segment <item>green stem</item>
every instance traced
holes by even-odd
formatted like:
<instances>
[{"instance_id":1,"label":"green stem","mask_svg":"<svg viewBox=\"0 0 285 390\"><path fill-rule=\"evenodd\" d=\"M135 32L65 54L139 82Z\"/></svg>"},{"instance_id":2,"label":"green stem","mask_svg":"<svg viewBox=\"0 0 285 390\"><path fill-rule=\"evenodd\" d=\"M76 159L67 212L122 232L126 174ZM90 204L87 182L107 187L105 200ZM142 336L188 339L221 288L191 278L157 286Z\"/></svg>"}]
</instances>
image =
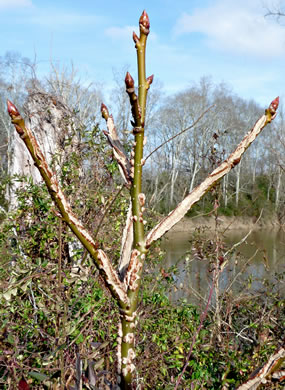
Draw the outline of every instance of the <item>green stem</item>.
<instances>
[{"instance_id":1,"label":"green stem","mask_svg":"<svg viewBox=\"0 0 285 390\"><path fill-rule=\"evenodd\" d=\"M143 158L144 136L144 128L146 105L147 93L150 83L146 80L145 61L146 46L148 31L142 25L146 17L148 23L148 18L145 11L140 20L140 39L135 39L137 52L138 76L138 97L140 116L139 118L137 114L137 102L133 92L128 88L133 86L131 77L128 74L126 78L127 91L130 97L130 102L132 106L134 115L134 130L135 140L133 164L133 180L131 190L131 194L134 238L133 245L134 250L137 250L137 258L139 265L136 275L136 284L135 288L128 287L127 293L130 305L128 311L122 312L121 324L122 328L122 338L121 351L122 363L121 388L125 390L130 390L132 388L134 366L133 361L135 357L134 333L136 328L138 299L142 269L146 253L143 211L144 196L142 193L142 176Z\"/></svg>"},{"instance_id":2,"label":"green stem","mask_svg":"<svg viewBox=\"0 0 285 390\"><path fill-rule=\"evenodd\" d=\"M140 41L139 45L137 45L137 53L138 75L138 84L139 82L138 90L139 102L141 109L141 119L142 127L144 128L145 113L146 107L147 89L148 91L149 86L146 80L145 60L146 48L147 35L143 34L141 34Z\"/></svg>"}]
</instances>

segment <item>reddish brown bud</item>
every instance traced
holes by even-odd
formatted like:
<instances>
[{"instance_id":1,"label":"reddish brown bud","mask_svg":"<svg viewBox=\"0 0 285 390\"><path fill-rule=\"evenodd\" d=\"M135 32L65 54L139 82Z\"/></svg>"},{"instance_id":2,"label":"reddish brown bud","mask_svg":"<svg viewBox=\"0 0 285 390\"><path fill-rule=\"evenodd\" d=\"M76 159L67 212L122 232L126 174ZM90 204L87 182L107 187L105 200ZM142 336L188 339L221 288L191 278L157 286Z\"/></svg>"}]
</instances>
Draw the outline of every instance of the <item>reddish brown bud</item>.
<instances>
[{"instance_id":1,"label":"reddish brown bud","mask_svg":"<svg viewBox=\"0 0 285 390\"><path fill-rule=\"evenodd\" d=\"M15 127L18 133L22 136L23 136L25 132L24 127L25 129L25 125L24 121L15 105L11 102L12 101L7 100L7 109L9 114L11 118L11 120Z\"/></svg>"},{"instance_id":2,"label":"reddish brown bud","mask_svg":"<svg viewBox=\"0 0 285 390\"><path fill-rule=\"evenodd\" d=\"M134 31L133 33L133 39L136 45L139 41L139 39L136 33Z\"/></svg>"},{"instance_id":3,"label":"reddish brown bud","mask_svg":"<svg viewBox=\"0 0 285 390\"><path fill-rule=\"evenodd\" d=\"M225 260L224 256L220 256L218 257L219 263L219 265L223 265L222 264Z\"/></svg>"},{"instance_id":4,"label":"reddish brown bud","mask_svg":"<svg viewBox=\"0 0 285 390\"><path fill-rule=\"evenodd\" d=\"M107 107L103 102L101 105L101 112L102 116L106 121L109 117L109 112Z\"/></svg>"},{"instance_id":5,"label":"reddish brown bud","mask_svg":"<svg viewBox=\"0 0 285 390\"><path fill-rule=\"evenodd\" d=\"M278 97L274 99L271 103L269 107L269 109L271 113L275 113L277 111L279 104L279 95Z\"/></svg>"},{"instance_id":6,"label":"reddish brown bud","mask_svg":"<svg viewBox=\"0 0 285 390\"><path fill-rule=\"evenodd\" d=\"M146 80L149 86L150 85L151 85L153 81L154 77L154 75L150 75L152 76L149 76Z\"/></svg>"},{"instance_id":7,"label":"reddish brown bud","mask_svg":"<svg viewBox=\"0 0 285 390\"><path fill-rule=\"evenodd\" d=\"M20 116L20 114L16 107L11 101L7 100L7 108L8 112L11 117L16 116Z\"/></svg>"},{"instance_id":8,"label":"reddish brown bud","mask_svg":"<svg viewBox=\"0 0 285 390\"><path fill-rule=\"evenodd\" d=\"M149 32L150 25L149 18L145 10L144 10L139 20L139 23L141 32L147 35Z\"/></svg>"},{"instance_id":9,"label":"reddish brown bud","mask_svg":"<svg viewBox=\"0 0 285 390\"><path fill-rule=\"evenodd\" d=\"M143 25L145 28L149 29L150 25L149 19L148 15L145 10L144 10L139 20L139 24Z\"/></svg>"},{"instance_id":10,"label":"reddish brown bud","mask_svg":"<svg viewBox=\"0 0 285 390\"><path fill-rule=\"evenodd\" d=\"M134 87L134 80L129 72L127 72L126 75L125 80L126 88L129 89L133 89Z\"/></svg>"},{"instance_id":11,"label":"reddish brown bud","mask_svg":"<svg viewBox=\"0 0 285 390\"><path fill-rule=\"evenodd\" d=\"M276 111L277 111L279 103L279 97L278 97L272 101L268 109L265 110L265 115L266 113L268 122L270 122L276 117L277 113Z\"/></svg>"}]
</instances>

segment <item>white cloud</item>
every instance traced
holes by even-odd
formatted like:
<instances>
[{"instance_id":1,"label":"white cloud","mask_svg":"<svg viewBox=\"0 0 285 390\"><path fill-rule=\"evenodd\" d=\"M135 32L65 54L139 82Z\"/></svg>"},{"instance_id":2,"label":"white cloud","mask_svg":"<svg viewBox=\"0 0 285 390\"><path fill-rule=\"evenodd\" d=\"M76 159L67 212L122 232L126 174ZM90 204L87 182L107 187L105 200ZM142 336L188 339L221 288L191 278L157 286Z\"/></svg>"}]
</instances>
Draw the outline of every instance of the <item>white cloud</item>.
<instances>
[{"instance_id":1,"label":"white cloud","mask_svg":"<svg viewBox=\"0 0 285 390\"><path fill-rule=\"evenodd\" d=\"M242 0L238 1L234 0L217 0L213 5L206 8L195 9L192 14L184 13L177 22L173 33L177 35L194 32L201 33L206 36L206 42L210 47L239 54L247 54L264 57L277 56L281 56L285 54L285 28L274 21L264 17L265 11L260 1L256 0Z\"/></svg>"},{"instance_id":2,"label":"white cloud","mask_svg":"<svg viewBox=\"0 0 285 390\"><path fill-rule=\"evenodd\" d=\"M32 6L32 2L29 0L0 0L0 9L8 9L22 7L28 7Z\"/></svg>"},{"instance_id":3,"label":"white cloud","mask_svg":"<svg viewBox=\"0 0 285 390\"><path fill-rule=\"evenodd\" d=\"M45 27L49 27L56 28L66 26L85 25L90 25L98 23L99 18L95 15L90 14L90 15L68 12L64 12L61 10L46 9L44 10L38 10L34 15L29 18L29 22L35 24L40 25Z\"/></svg>"}]
</instances>

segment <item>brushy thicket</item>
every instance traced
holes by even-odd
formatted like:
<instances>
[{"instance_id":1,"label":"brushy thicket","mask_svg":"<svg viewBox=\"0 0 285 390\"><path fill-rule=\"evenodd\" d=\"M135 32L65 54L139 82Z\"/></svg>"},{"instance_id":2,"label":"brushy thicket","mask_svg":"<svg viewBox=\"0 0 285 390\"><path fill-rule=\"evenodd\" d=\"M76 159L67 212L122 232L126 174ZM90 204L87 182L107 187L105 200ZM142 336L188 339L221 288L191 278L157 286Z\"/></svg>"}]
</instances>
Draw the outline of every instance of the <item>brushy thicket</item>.
<instances>
[{"instance_id":1,"label":"brushy thicket","mask_svg":"<svg viewBox=\"0 0 285 390\"><path fill-rule=\"evenodd\" d=\"M255 182L250 189L246 189L241 192L238 205L236 204L235 197L235 191L233 188L229 193L229 200L226 207L222 199L221 188L218 188L220 201L220 205L219 214L230 217L235 216L252 217L257 218L262 214L262 221L271 220L274 222L279 222L282 227L284 219L284 210L282 204L277 211L275 205L275 188L271 186L270 179L265 175L258 175ZM207 214L212 212L213 209L212 194L206 194L202 201L194 205L186 215L190 217L202 214Z\"/></svg>"},{"instance_id":2,"label":"brushy thicket","mask_svg":"<svg viewBox=\"0 0 285 390\"><path fill-rule=\"evenodd\" d=\"M29 383L32 389L61 389L60 384L73 385L82 362L83 376L83 388L111 388L110 382L116 383L115 375L118 311L87 254L77 242L64 223L58 219L52 202L44 185L36 185L28 178L13 178L22 182L22 186L17 193L17 208L4 216L0 228L1 261L0 266L0 387L4 389L17 389L22 377ZM284 301L278 288L265 285L263 295L242 302L228 295L221 304L222 327L218 330L211 310L197 339L182 385L182 389L218 389L227 384L229 389L233 389L257 367L264 363L282 339L284 328ZM146 389L172 389L183 367L195 332L198 327L203 306L197 307L184 300L178 303L170 302L169 292L176 288L174 275L175 269L159 271L163 266L163 253L158 246L149 255L145 270L139 310L140 316L137 344L137 384ZM118 248L128 206L127 196L117 182L117 168L99 130L96 126L92 131L82 130L80 153L69 154L69 160L63 163L60 174L62 184L75 212L94 234L98 246L115 259L119 258ZM206 261L212 257L215 249L205 245ZM91 376L96 383L96 387L89 386ZM255 341L249 344L247 337ZM57 165L57 155L53 161ZM242 336L237 336L243 328ZM201 243L205 239L198 237ZM276 287L280 280L276 279Z\"/></svg>"},{"instance_id":3,"label":"brushy thicket","mask_svg":"<svg viewBox=\"0 0 285 390\"><path fill-rule=\"evenodd\" d=\"M2 252L0 270L1 283L0 374L0 386L4 389L16 389L21 378L26 378L33 389L58 388L60 380L69 381L76 376L78 361L82 361L83 369L87 378L91 371L96 379L97 388L104 388L103 383L115 382L116 345L118 312L86 253L75 242L71 234L55 215L53 205L44 186L34 185L30 180L24 180L22 189L18 191L18 207L2 221L0 239ZM263 296L242 301L229 296L222 303L223 329L217 330L213 314L209 313L195 345L182 385L184 389L220 389L222 384L227 384L231 390L271 355L282 339L284 330L284 301L279 290L271 285L264 289ZM183 367L195 331L199 325L200 309L184 300L177 304L169 301L168 292L176 288L173 276L175 269L158 272L163 265L163 255L158 246L149 258L145 271L139 311L141 320L138 333L137 382L145 389L173 389L176 380ZM94 186L78 182L76 167L80 165L77 156L71 156L70 162L65 164L62 178L76 211L84 221L95 228L107 207L108 213L118 222L111 224L106 218L97 237L97 243L114 256L127 208L127 201L122 193L115 200L111 190L117 186L110 174L94 177ZM113 174L114 168L108 155L105 160ZM92 145L94 153L99 148L104 151L104 145ZM242 329L246 329L240 337L236 336ZM213 255L208 248L208 259ZM249 343L247 337L255 342ZM72 246L72 260L70 251Z\"/></svg>"}]
</instances>

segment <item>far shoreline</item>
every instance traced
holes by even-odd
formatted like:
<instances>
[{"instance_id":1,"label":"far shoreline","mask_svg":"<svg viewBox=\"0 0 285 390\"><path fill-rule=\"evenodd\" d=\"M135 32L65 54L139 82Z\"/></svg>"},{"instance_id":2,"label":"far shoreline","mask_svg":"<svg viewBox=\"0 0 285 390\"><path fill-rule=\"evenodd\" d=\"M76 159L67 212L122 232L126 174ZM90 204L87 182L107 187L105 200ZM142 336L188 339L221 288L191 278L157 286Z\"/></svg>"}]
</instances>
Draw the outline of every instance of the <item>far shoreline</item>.
<instances>
[{"instance_id":1,"label":"far shoreline","mask_svg":"<svg viewBox=\"0 0 285 390\"><path fill-rule=\"evenodd\" d=\"M238 217L219 216L217 220L217 226L219 231L248 230L262 230L266 229L273 230L277 230L282 229L282 227L276 218L269 219L261 218L259 220L255 217L244 217L236 216ZM214 216L198 216L196 217L185 217L174 226L168 233L176 233L180 232L193 231L198 228L205 227L212 231L216 229L216 220Z\"/></svg>"}]
</instances>

